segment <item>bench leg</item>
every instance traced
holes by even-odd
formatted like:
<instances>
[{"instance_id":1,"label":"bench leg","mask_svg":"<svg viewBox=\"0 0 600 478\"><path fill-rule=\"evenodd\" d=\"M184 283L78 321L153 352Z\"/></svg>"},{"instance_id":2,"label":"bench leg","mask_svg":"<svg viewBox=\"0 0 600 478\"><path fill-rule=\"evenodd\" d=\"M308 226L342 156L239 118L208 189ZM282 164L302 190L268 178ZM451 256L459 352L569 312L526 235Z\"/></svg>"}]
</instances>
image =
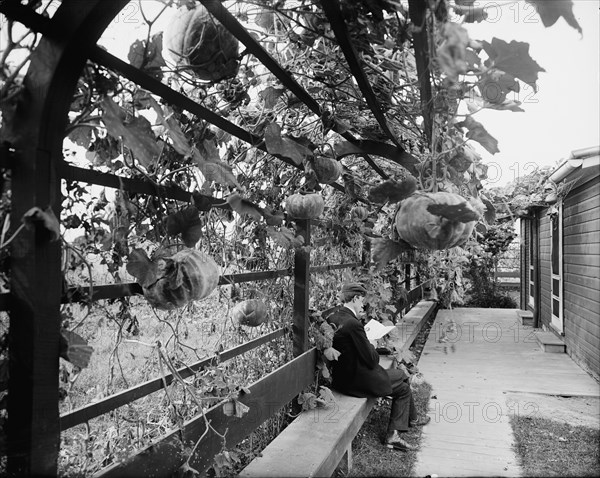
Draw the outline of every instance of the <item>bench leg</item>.
<instances>
[{"instance_id":1,"label":"bench leg","mask_svg":"<svg viewBox=\"0 0 600 478\"><path fill-rule=\"evenodd\" d=\"M350 444L346 450L345 454L342 458L340 465L341 471L345 474L343 475L347 475L351 472L352 468L352 444Z\"/></svg>"}]
</instances>

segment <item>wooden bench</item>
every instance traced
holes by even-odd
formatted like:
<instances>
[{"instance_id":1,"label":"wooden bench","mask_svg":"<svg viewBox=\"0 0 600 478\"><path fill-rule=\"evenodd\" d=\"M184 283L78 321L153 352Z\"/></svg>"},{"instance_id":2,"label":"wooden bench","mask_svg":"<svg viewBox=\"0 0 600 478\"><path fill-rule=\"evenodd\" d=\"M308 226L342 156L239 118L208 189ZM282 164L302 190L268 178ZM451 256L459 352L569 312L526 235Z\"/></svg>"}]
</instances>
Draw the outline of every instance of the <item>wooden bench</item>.
<instances>
[{"instance_id":1,"label":"wooden bench","mask_svg":"<svg viewBox=\"0 0 600 478\"><path fill-rule=\"evenodd\" d=\"M335 403L325 407L303 412L268 445L259 456L252 461L238 476L245 478L264 477L328 477L332 475L342 460L346 472L350 471L352 464L352 441L362 426L378 399L355 398L334 392ZM398 324L399 328L408 323L413 324L402 347L409 347L422 327L435 311L437 303L429 301L422 301L404 317L403 324ZM389 356L380 356L380 364L385 368L392 368L394 360Z\"/></svg>"}]
</instances>

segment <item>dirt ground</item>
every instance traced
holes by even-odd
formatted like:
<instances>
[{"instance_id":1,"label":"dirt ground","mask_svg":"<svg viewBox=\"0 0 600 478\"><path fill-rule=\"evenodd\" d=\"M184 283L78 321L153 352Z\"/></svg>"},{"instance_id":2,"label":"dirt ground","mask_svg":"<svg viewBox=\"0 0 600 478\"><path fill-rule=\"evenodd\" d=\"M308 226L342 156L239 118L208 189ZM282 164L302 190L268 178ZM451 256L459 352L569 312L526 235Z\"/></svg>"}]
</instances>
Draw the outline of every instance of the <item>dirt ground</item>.
<instances>
[{"instance_id":1,"label":"dirt ground","mask_svg":"<svg viewBox=\"0 0 600 478\"><path fill-rule=\"evenodd\" d=\"M517 413L524 415L536 416L564 422L576 426L585 426L598 429L600 430L600 397L568 397L542 394L518 392L512 392L507 395L507 403L510 409Z\"/></svg>"}]
</instances>

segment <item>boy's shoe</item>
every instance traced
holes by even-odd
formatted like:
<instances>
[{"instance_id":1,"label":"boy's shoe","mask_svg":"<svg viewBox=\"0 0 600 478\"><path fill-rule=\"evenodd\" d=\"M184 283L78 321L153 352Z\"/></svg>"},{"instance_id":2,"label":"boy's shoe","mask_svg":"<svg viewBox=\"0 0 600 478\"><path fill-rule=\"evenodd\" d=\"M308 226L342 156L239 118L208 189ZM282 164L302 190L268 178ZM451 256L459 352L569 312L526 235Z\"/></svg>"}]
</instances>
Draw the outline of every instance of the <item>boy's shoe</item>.
<instances>
[{"instance_id":1,"label":"boy's shoe","mask_svg":"<svg viewBox=\"0 0 600 478\"><path fill-rule=\"evenodd\" d=\"M417 427L426 425L431 421L431 417L429 416L421 416L423 417L419 417L415 420L411 420L409 424L410 427Z\"/></svg>"},{"instance_id":2,"label":"boy's shoe","mask_svg":"<svg viewBox=\"0 0 600 478\"><path fill-rule=\"evenodd\" d=\"M387 438L385 443L388 448L397 450L406 451L412 451L417 449L417 447L410 444L400 437L400 435L397 431L393 431L395 432Z\"/></svg>"}]
</instances>

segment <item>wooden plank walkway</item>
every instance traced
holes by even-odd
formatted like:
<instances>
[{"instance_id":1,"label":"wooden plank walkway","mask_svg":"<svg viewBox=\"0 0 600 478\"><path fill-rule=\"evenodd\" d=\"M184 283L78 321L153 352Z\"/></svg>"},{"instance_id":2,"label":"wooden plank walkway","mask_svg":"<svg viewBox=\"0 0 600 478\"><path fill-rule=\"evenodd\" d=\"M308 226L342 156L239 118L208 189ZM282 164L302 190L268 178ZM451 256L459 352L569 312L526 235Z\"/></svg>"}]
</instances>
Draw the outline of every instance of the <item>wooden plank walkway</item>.
<instances>
[{"instance_id":1,"label":"wooden plank walkway","mask_svg":"<svg viewBox=\"0 0 600 478\"><path fill-rule=\"evenodd\" d=\"M511 414L530 414L536 410L535 394L599 397L600 386L566 354L552 354L542 352L530 327L521 325L514 309L490 309L460 308L439 311L420 359L418 368L433 388L428 414L433 418L423 430L421 447L418 453L414 476L423 477L428 475L449 476L521 476L522 472L512 448L513 436L509 421ZM509 398L511 392L527 392L527 400L517 401Z\"/></svg>"}]
</instances>

